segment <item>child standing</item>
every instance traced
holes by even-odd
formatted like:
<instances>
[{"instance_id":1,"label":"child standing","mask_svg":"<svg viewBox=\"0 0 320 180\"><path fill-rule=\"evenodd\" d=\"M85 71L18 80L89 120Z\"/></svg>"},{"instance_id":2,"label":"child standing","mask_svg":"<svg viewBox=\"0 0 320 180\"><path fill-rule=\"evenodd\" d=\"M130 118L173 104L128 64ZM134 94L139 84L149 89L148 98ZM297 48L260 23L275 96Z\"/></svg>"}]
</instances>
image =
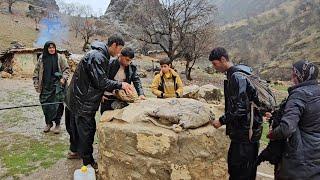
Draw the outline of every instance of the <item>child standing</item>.
<instances>
[{"instance_id":1,"label":"child standing","mask_svg":"<svg viewBox=\"0 0 320 180\"><path fill-rule=\"evenodd\" d=\"M172 98L176 97L178 98L182 97L183 91L183 84L179 75L179 74L172 69L172 61L168 58L164 58L166 59L161 59L160 62L161 69L160 73L155 76L151 85L151 89L153 94L155 95L159 98Z\"/></svg>"}]
</instances>

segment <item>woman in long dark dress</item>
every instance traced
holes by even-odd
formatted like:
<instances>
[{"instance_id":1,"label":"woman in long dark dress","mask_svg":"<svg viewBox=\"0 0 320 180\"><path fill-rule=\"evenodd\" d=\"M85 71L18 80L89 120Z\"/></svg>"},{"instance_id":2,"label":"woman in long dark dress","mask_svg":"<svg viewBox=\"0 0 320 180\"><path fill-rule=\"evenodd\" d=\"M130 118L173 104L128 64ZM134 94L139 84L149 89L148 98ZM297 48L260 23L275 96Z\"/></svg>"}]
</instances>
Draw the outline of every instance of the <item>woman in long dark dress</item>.
<instances>
[{"instance_id":1,"label":"woman in long dark dress","mask_svg":"<svg viewBox=\"0 0 320 180\"><path fill-rule=\"evenodd\" d=\"M51 41L49 41L44 44L43 54L39 57L38 62L35 68L33 78L35 90L40 94L40 104L48 103L63 102L64 97L64 89L70 74L70 69L67 62L65 58L58 54L55 43ZM62 115L63 115L64 107L63 103L59 104L47 105L42 106L42 109L45 116L46 127L43 129L46 134L53 127L53 121L56 125L53 131L56 135L60 133L60 123Z\"/></svg>"}]
</instances>

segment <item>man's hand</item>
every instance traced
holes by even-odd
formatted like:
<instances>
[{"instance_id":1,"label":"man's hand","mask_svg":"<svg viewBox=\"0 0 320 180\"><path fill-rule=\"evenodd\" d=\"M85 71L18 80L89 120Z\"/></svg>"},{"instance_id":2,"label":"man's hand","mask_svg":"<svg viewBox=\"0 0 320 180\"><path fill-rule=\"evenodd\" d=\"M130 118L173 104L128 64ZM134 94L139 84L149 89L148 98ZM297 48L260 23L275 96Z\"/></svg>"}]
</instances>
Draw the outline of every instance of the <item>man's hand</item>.
<instances>
[{"instance_id":1,"label":"man's hand","mask_svg":"<svg viewBox=\"0 0 320 180\"><path fill-rule=\"evenodd\" d=\"M60 79L60 81L61 85L65 85L65 81L66 82L64 78Z\"/></svg>"},{"instance_id":2,"label":"man's hand","mask_svg":"<svg viewBox=\"0 0 320 180\"><path fill-rule=\"evenodd\" d=\"M141 100L146 100L146 97L144 95L140 95L139 98Z\"/></svg>"},{"instance_id":3,"label":"man's hand","mask_svg":"<svg viewBox=\"0 0 320 180\"><path fill-rule=\"evenodd\" d=\"M216 120L211 121L211 123L216 129L221 127L222 125L218 119L214 119Z\"/></svg>"},{"instance_id":4,"label":"man's hand","mask_svg":"<svg viewBox=\"0 0 320 180\"><path fill-rule=\"evenodd\" d=\"M272 116L273 115L269 112L266 112L264 116L263 115L263 120L266 122L268 122Z\"/></svg>"},{"instance_id":5,"label":"man's hand","mask_svg":"<svg viewBox=\"0 0 320 180\"><path fill-rule=\"evenodd\" d=\"M128 94L133 94L134 88L133 86L125 82L122 82L122 89L124 89L127 95Z\"/></svg>"},{"instance_id":6,"label":"man's hand","mask_svg":"<svg viewBox=\"0 0 320 180\"><path fill-rule=\"evenodd\" d=\"M106 96L102 96L101 103L105 103L108 99Z\"/></svg>"}]
</instances>

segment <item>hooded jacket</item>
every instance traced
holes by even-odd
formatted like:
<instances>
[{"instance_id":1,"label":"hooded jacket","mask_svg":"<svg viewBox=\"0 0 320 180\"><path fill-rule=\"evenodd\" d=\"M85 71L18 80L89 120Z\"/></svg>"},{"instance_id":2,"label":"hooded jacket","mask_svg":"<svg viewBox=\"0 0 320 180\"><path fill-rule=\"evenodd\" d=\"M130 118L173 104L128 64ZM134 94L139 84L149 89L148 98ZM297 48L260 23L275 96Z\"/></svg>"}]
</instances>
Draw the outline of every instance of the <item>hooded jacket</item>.
<instances>
[{"instance_id":1,"label":"hooded jacket","mask_svg":"<svg viewBox=\"0 0 320 180\"><path fill-rule=\"evenodd\" d=\"M108 65L110 58L106 44L102 42L93 42L91 45L92 50L89 51L82 59L78 65L68 88L66 100L66 104L71 111L77 114L84 115L92 115L98 110L102 96L104 91L108 91L111 92L116 89L121 89L122 85L120 82L111 80L108 77L108 73L110 69Z\"/></svg>"},{"instance_id":2,"label":"hooded jacket","mask_svg":"<svg viewBox=\"0 0 320 180\"><path fill-rule=\"evenodd\" d=\"M247 78L239 73L234 72L241 72L245 73L249 75L253 73L250 67L243 65L232 66L232 67L228 69L227 74L227 80L224 81L225 107L225 114L219 119L222 125L226 125L226 134L230 136L231 141L238 142L257 142L260 140L262 132L262 116L260 112L254 109L253 134L251 140L249 140L250 118L250 102L254 102L258 105L258 96L254 86L251 84Z\"/></svg>"}]
</instances>

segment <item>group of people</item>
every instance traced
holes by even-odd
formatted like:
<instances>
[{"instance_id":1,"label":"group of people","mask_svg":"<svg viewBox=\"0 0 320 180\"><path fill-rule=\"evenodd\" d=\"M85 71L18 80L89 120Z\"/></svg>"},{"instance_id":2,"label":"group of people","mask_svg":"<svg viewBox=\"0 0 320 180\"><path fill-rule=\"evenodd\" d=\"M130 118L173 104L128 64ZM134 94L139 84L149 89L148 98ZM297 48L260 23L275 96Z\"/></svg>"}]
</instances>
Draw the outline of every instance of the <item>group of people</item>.
<instances>
[{"instance_id":1,"label":"group of people","mask_svg":"<svg viewBox=\"0 0 320 180\"><path fill-rule=\"evenodd\" d=\"M67 131L70 136L70 151L68 154L68 159L82 159L84 165L90 165L96 169L97 165L93 157L93 145L96 128L96 124L95 115L99 108L101 114L105 111L114 109L119 107L115 105L117 101L114 95L114 91L118 89L123 89L128 94L132 94L135 90L141 100L146 100L141 81L138 75L137 68L132 62L135 56L134 50L128 47L124 47L125 43L121 37L117 36L110 36L107 43L95 41L91 45L91 50L87 52L77 66L69 85L67 84L70 74L70 69L65 58L58 54L55 42L49 41L44 46L43 54L39 58L35 68L33 77L35 90L40 94L40 100L45 117L46 125L44 129L45 133L52 131L56 134L61 132L60 123L65 108L65 122ZM183 85L180 77L173 69L171 60L166 58L160 61L161 71L155 78L151 86L152 92L159 98L182 97ZM124 103L123 107L127 105L125 101ZM52 130L52 128L55 122L55 126ZM64 102L66 106L64 109Z\"/></svg>"},{"instance_id":2,"label":"group of people","mask_svg":"<svg viewBox=\"0 0 320 180\"><path fill-rule=\"evenodd\" d=\"M97 169L97 164L93 157L93 145L96 128L95 115L99 108L101 114L105 111L114 109L116 98L113 92L118 89L123 89L128 95L136 91L141 101L146 99L140 79L137 72L137 66L131 63L135 56L134 50L128 47L124 47L125 43L120 36L110 36L107 43L99 42L92 42L90 51L86 53L78 65L72 77L70 84L67 83L70 75L70 69L66 60L58 55L55 43L50 41L45 44L43 52L39 59L35 69L33 78L36 91L40 93L40 101L43 105L42 107L46 122L45 133L50 132L55 122L55 126L52 131L56 134L60 134L60 123L64 108L63 101L65 105L65 122L67 131L70 136L70 151L68 155L68 159L83 159L83 165L90 165ZM285 139L285 148L281 161L275 174L275 179L320 179L320 87L317 80L319 71L317 66L305 59L293 64L291 77L294 84L289 90L289 95L282 118L278 127L271 129L267 137L271 140ZM237 179L250 180L256 178L257 167L256 162L259 151L259 142L262 135L263 114L259 108L250 111L250 102L259 102L257 90L247 77L235 72L241 72L251 76L253 69L244 65L234 65L230 59L227 52L224 48L219 47L213 49L209 55L209 59L216 70L227 75L224 84L225 106L225 114L211 123L216 129L226 124L226 134L230 137L231 141L228 153L228 171L230 179ZM160 60L161 71L155 76L150 87L153 94L160 98L182 98L183 88L182 80L172 66L172 60L165 58ZM251 125L250 118L254 119ZM249 130L252 131L249 137Z\"/></svg>"},{"instance_id":3,"label":"group of people","mask_svg":"<svg viewBox=\"0 0 320 180\"><path fill-rule=\"evenodd\" d=\"M294 85L288 89L289 95L286 102L283 115L280 119L278 126L270 130L267 136L271 141L280 140L284 140L284 149L282 153L280 162L275 170L275 179L280 180L316 180L320 179L320 89L319 82L317 81L319 69L316 65L306 60L301 60L293 64L292 68L291 79ZM250 102L258 102L258 95L257 90L251 82L238 71L249 75L253 74L251 68L243 65L234 65L229 59L228 52L223 48L219 47L212 50L210 54L209 59L216 70L226 74L227 78L224 82L225 108L225 114L211 123L216 129L226 124L226 134L230 137L231 141L228 153L228 167L229 179L244 180L253 180L256 178L257 168L256 162L259 151L259 141L262 135L262 126L264 113L270 117L270 113L259 112L259 108L255 108L252 115L250 108ZM250 125L250 120L253 116L252 135L249 139Z\"/></svg>"}]
</instances>

